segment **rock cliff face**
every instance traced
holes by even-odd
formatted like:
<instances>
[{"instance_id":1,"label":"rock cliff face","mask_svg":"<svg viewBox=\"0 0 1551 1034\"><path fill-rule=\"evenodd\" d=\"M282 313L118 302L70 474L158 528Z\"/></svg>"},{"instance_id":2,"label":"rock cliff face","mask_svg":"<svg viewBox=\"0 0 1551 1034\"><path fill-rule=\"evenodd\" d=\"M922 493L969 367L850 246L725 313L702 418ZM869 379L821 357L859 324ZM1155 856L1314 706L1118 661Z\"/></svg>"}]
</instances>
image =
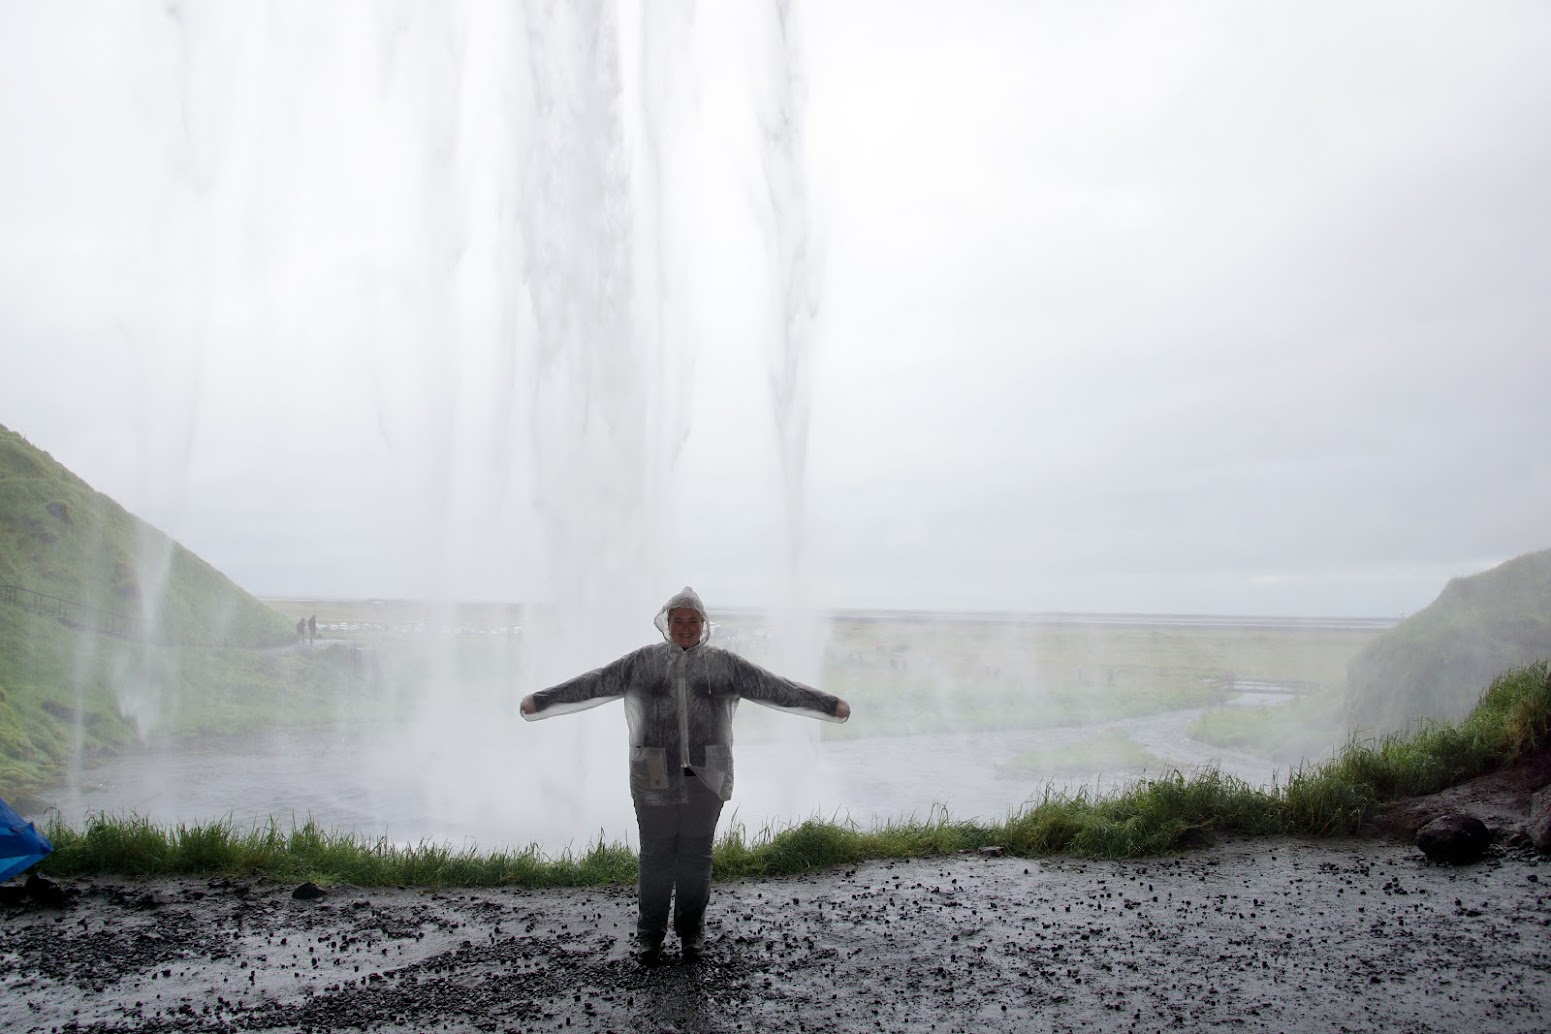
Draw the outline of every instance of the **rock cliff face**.
<instances>
[{"instance_id":1,"label":"rock cliff face","mask_svg":"<svg viewBox=\"0 0 1551 1034\"><path fill-rule=\"evenodd\" d=\"M1423 718L1454 723L1468 714L1491 679L1508 669L1551 658L1551 549L1516 558L1484 573L1451 581L1432 604L1379 637L1349 664L1347 714L1350 726L1372 733L1406 730Z\"/></svg>"}]
</instances>

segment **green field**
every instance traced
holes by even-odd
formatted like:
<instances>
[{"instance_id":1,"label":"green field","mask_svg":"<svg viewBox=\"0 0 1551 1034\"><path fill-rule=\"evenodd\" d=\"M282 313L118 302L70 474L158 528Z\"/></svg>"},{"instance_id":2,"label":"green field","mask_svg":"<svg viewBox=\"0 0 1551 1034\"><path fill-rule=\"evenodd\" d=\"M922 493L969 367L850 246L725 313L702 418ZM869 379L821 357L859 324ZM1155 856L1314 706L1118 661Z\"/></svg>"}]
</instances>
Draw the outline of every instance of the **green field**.
<instances>
[{"instance_id":1,"label":"green field","mask_svg":"<svg viewBox=\"0 0 1551 1034\"><path fill-rule=\"evenodd\" d=\"M1344 686L1346 663L1378 635L1379 630L1289 626L1204 627L1195 625L1085 623L1075 618L1063 621L918 621L841 619L835 623L826 659L824 687L869 711L868 733L877 734L928 727L962 729L1084 724L1159 711L1221 703L1236 692L1229 687L1249 679L1303 684L1332 692Z\"/></svg>"},{"instance_id":2,"label":"green field","mask_svg":"<svg viewBox=\"0 0 1551 1034\"><path fill-rule=\"evenodd\" d=\"M1235 695L1230 686L1249 680L1300 684L1315 694L1342 691L1348 662L1381 634L1382 628L1325 626L1308 622L1244 624L1170 623L1168 617L1139 618L1132 624L1074 616L1058 620L983 617L838 615L829 620L819 685L868 713L868 721L824 728L827 736L887 735L924 729L971 729L1089 723L1177 708L1210 706ZM374 644L376 649L398 654L427 628L455 632L471 678L482 677L478 656L491 655L509 665L523 649L523 608L473 604L437 607L397 601L281 600L265 601L292 621L315 615L324 636ZM780 672L782 651L767 635L764 616L737 612L722 618L716 641ZM643 618L642 643L656 635Z\"/></svg>"},{"instance_id":3,"label":"green field","mask_svg":"<svg viewBox=\"0 0 1551 1034\"><path fill-rule=\"evenodd\" d=\"M435 680L450 678L482 697L518 696L536 687L522 685L523 611L517 606L441 606L385 601L265 600L280 628L315 614L322 641L259 646L212 642L171 644L101 634L17 607L0 605L0 788L13 799L36 799L77 763L145 736L216 737L271 728L394 719ZM1081 725L1184 707L1207 707L1230 696L1228 672L1240 678L1298 682L1339 693L1347 662L1379 634L1377 630L1308 626L1232 626L1101 621L842 615L829 622L820 686L847 699L866 720L821 727L824 737L848 738L921 732ZM721 625L724 644L779 669L780 655L757 615L734 614ZM756 707L740 720L740 737L760 739L762 717ZM1340 742L1343 729L1321 729L1322 744ZM653 634L643 619L643 643Z\"/></svg>"}]
</instances>

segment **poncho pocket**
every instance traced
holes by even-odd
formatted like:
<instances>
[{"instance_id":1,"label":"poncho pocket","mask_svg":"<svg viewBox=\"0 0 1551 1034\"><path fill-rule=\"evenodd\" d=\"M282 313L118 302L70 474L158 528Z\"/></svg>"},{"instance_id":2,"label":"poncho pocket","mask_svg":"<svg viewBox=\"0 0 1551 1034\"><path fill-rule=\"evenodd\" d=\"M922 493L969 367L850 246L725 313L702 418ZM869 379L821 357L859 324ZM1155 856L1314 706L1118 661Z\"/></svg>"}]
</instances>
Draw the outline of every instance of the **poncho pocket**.
<instances>
[{"instance_id":1,"label":"poncho pocket","mask_svg":"<svg viewBox=\"0 0 1551 1034\"><path fill-rule=\"evenodd\" d=\"M731 791L733 762L730 748L722 744L708 744L705 748L705 764L699 772L703 782L724 801L730 797Z\"/></svg>"},{"instance_id":2,"label":"poncho pocket","mask_svg":"<svg viewBox=\"0 0 1551 1034\"><path fill-rule=\"evenodd\" d=\"M632 790L657 791L667 789L669 785L667 770L665 749L645 746L631 747L629 778Z\"/></svg>"}]
</instances>

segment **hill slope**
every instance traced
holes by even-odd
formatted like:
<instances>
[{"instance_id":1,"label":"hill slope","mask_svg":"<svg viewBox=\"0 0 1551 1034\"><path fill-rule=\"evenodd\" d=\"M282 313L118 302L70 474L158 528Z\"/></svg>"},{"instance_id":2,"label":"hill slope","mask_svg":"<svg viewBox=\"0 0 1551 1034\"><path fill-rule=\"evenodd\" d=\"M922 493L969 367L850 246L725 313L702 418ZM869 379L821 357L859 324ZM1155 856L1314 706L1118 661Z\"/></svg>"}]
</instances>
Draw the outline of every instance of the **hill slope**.
<instances>
[{"instance_id":1,"label":"hill slope","mask_svg":"<svg viewBox=\"0 0 1551 1034\"><path fill-rule=\"evenodd\" d=\"M19 435L0 425L0 581L124 618L129 637L183 645L274 645L288 641L292 631L283 616L242 590L208 564L89 485Z\"/></svg>"},{"instance_id":2,"label":"hill slope","mask_svg":"<svg viewBox=\"0 0 1551 1034\"><path fill-rule=\"evenodd\" d=\"M336 679L326 652L265 649L295 642L290 620L237 587L212 567L90 486L15 432L0 426L0 584L0 691L0 795L19 807L35 806L69 768L97 750L112 749L139 736L239 731L264 722L306 696L321 679Z\"/></svg>"},{"instance_id":3,"label":"hill slope","mask_svg":"<svg viewBox=\"0 0 1551 1034\"><path fill-rule=\"evenodd\" d=\"M1551 549L1518 557L1484 573L1452 580L1432 604L1382 635L1353 660L1348 669L1347 708L1350 725L1370 733L1402 730L1419 717L1456 723L1478 702L1481 687L1505 670L1551 657Z\"/></svg>"}]
</instances>

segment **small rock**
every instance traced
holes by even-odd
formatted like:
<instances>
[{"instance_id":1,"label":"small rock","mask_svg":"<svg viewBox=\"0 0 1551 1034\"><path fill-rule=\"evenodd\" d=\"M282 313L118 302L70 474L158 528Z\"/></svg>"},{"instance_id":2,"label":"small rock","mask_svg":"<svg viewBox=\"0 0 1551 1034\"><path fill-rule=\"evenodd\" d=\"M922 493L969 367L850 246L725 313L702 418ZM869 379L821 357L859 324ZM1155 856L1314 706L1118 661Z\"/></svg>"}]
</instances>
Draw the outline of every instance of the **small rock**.
<instances>
[{"instance_id":1,"label":"small rock","mask_svg":"<svg viewBox=\"0 0 1551 1034\"><path fill-rule=\"evenodd\" d=\"M41 906L50 908L63 909L66 903L66 892L60 885L42 877L35 873L31 873L26 881L25 888L28 895Z\"/></svg>"},{"instance_id":2,"label":"small rock","mask_svg":"<svg viewBox=\"0 0 1551 1034\"><path fill-rule=\"evenodd\" d=\"M1415 843L1430 860L1451 864L1465 864L1479 860L1491 844L1492 834L1483 822L1476 817L1460 813L1453 813L1440 816L1422 826L1416 833Z\"/></svg>"},{"instance_id":3,"label":"small rock","mask_svg":"<svg viewBox=\"0 0 1551 1034\"><path fill-rule=\"evenodd\" d=\"M1175 834L1172 845L1175 849L1182 850L1198 849L1210 847L1212 843L1211 837L1205 828L1200 826L1190 826L1182 829Z\"/></svg>"}]
</instances>

